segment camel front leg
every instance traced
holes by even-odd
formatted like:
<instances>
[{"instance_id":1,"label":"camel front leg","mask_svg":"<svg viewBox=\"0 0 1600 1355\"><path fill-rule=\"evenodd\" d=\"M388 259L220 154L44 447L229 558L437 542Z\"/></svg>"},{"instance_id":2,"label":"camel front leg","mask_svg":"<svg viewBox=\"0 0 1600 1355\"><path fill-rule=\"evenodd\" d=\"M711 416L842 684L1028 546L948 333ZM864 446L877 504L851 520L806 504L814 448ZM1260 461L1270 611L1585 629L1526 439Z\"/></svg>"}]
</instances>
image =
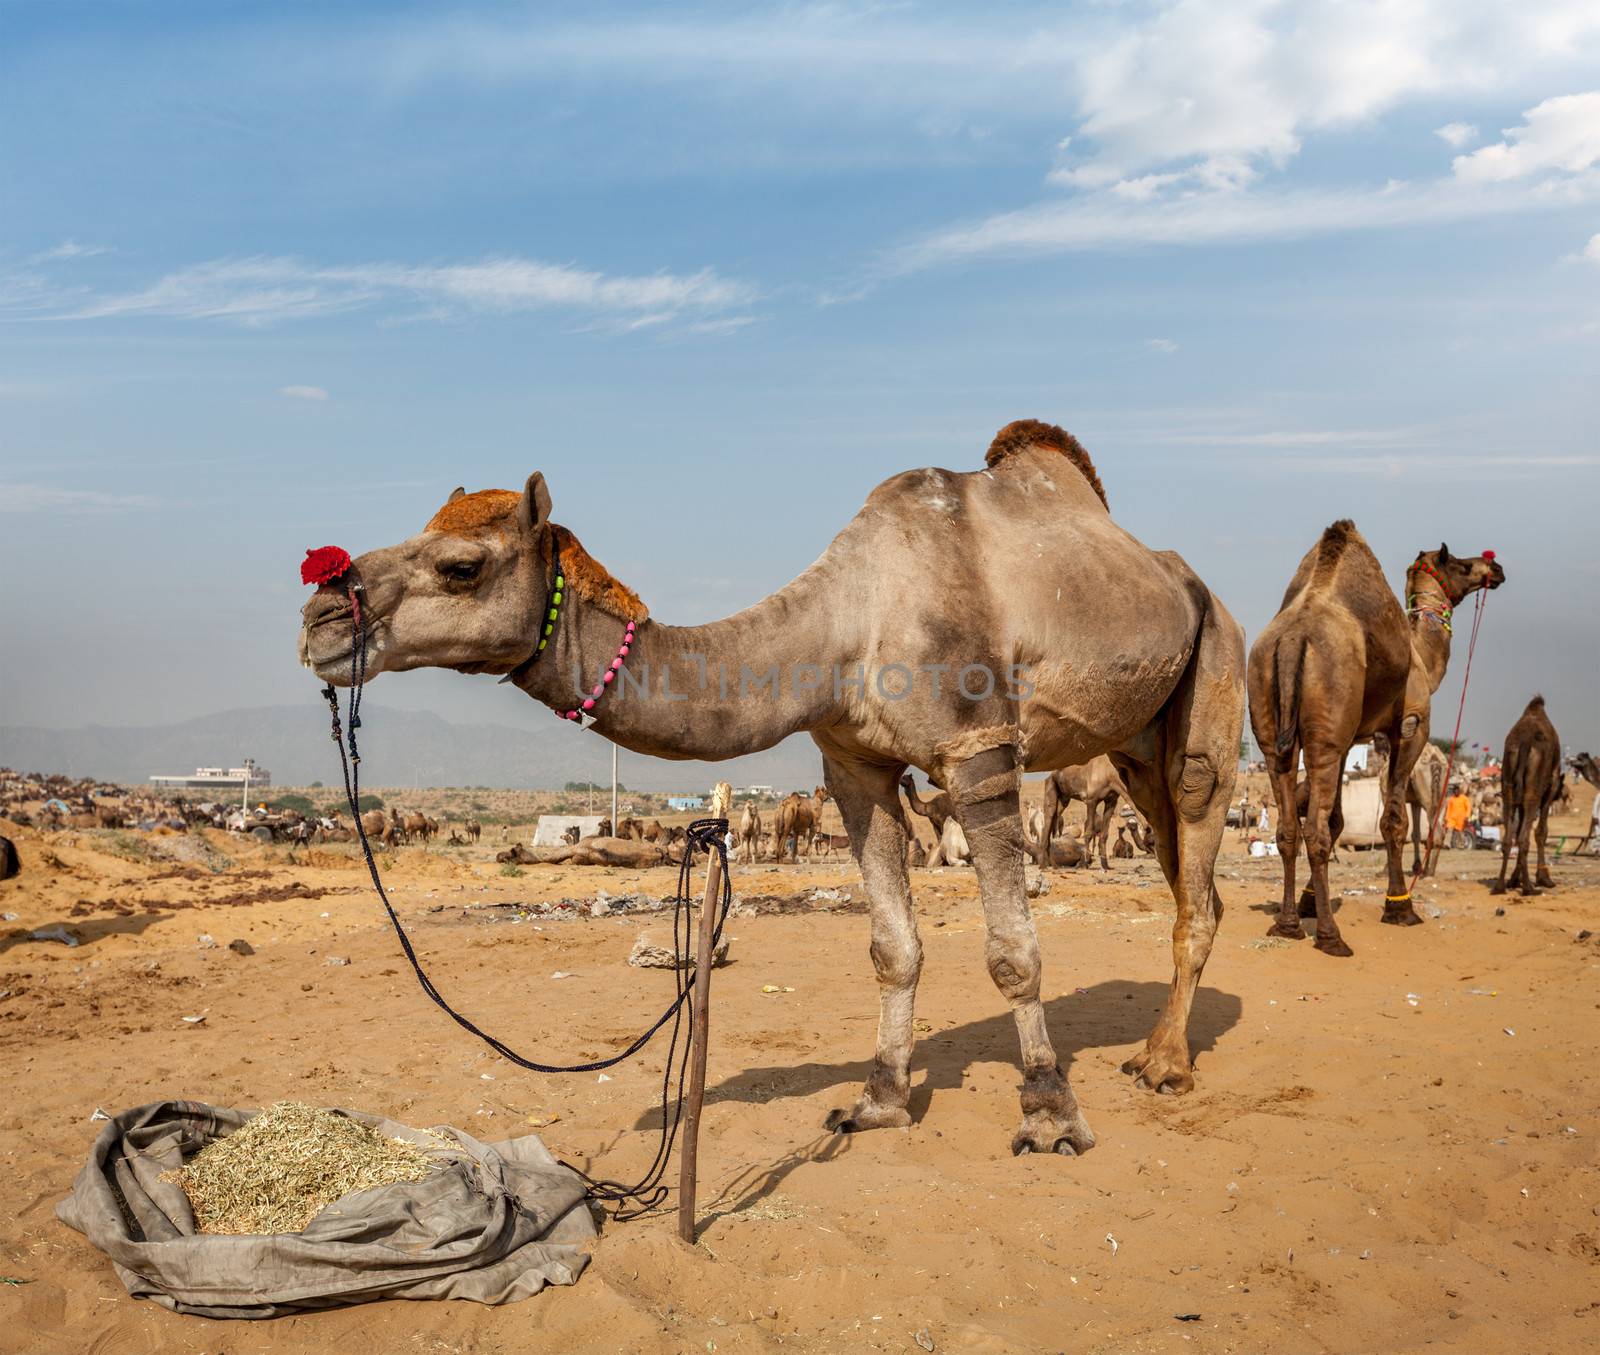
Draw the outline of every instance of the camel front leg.
<instances>
[{"instance_id":1,"label":"camel front leg","mask_svg":"<svg viewBox=\"0 0 1600 1355\"><path fill-rule=\"evenodd\" d=\"M909 1064L914 1042L913 1021L915 994L923 957L909 885L906 857L909 834L898 796L898 767L885 768L824 754L824 780L839 809L868 894L871 930L871 957L879 985L880 1017L874 1063L859 1099L850 1108L837 1108L828 1115L824 1126L839 1133L909 1125Z\"/></svg>"},{"instance_id":2,"label":"camel front leg","mask_svg":"<svg viewBox=\"0 0 1600 1355\"><path fill-rule=\"evenodd\" d=\"M985 957L990 976L1012 1009L1019 1034L1024 1081L1021 1091L1022 1122L1011 1143L1013 1154L1055 1152L1071 1156L1088 1150L1095 1141L1053 1049L1040 996L1041 966L1037 934L1026 899L1020 809L1020 771L1013 745L991 747L953 764L946 779L978 879L985 918Z\"/></svg>"},{"instance_id":3,"label":"camel front leg","mask_svg":"<svg viewBox=\"0 0 1600 1355\"><path fill-rule=\"evenodd\" d=\"M1402 739L1400 727L1388 731L1392 754L1389 765L1384 808L1380 821L1380 831L1386 846L1388 878L1385 903L1381 920L1384 924L1406 926L1421 925L1423 920L1415 911L1404 869L1403 854L1406 823L1405 800L1408 785L1418 757L1427 742L1429 725L1424 717L1417 724L1409 738Z\"/></svg>"}]
</instances>

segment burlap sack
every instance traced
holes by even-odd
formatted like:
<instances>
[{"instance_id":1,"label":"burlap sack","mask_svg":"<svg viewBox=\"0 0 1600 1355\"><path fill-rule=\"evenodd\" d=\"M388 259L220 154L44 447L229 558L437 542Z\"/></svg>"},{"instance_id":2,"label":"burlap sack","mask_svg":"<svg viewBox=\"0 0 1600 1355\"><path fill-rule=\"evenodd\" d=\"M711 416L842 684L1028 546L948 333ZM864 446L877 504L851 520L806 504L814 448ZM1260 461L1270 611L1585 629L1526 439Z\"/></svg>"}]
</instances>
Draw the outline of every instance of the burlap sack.
<instances>
[{"instance_id":1,"label":"burlap sack","mask_svg":"<svg viewBox=\"0 0 1600 1355\"><path fill-rule=\"evenodd\" d=\"M123 1112L106 1124L57 1216L108 1255L131 1296L150 1298L174 1311L216 1318L258 1318L387 1298L464 1299L493 1305L529 1297L548 1284L573 1284L589 1259L578 1244L596 1234L579 1178L553 1158L535 1135L488 1146L455 1129L439 1130L457 1145L446 1165L423 1180L354 1192L324 1209L300 1233L238 1236L199 1235L183 1189L158 1179L210 1142L241 1127L255 1113L170 1100ZM394 1137L437 1149L438 1141L385 1118L339 1109L340 1114Z\"/></svg>"}]
</instances>

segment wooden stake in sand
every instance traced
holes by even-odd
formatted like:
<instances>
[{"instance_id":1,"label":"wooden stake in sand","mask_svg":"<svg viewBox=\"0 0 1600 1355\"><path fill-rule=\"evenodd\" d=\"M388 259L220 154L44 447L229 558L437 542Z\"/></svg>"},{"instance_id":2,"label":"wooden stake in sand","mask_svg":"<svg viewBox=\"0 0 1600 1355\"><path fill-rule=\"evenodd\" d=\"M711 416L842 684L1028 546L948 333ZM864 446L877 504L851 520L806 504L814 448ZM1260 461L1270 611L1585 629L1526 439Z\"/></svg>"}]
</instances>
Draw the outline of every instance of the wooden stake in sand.
<instances>
[{"instance_id":1,"label":"wooden stake in sand","mask_svg":"<svg viewBox=\"0 0 1600 1355\"><path fill-rule=\"evenodd\" d=\"M698 1133L705 1086L709 1027L709 999L717 906L722 885L720 853L710 852L699 923L694 984L691 1000L693 1030L688 1092L683 1121L680 1165L678 1231L681 1241L693 1246L696 1236L695 1218ZM712 792L711 818L727 818L731 812L732 792L730 783L720 781Z\"/></svg>"}]
</instances>

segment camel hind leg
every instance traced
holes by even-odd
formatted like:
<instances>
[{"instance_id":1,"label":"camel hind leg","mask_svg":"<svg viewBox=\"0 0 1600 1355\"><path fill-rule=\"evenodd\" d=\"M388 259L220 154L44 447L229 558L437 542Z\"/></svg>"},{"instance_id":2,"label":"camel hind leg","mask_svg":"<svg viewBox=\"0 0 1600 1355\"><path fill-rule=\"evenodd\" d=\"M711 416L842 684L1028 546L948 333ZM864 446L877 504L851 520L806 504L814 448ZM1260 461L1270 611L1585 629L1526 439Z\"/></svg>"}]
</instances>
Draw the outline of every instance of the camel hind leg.
<instances>
[{"instance_id":1,"label":"camel hind leg","mask_svg":"<svg viewBox=\"0 0 1600 1355\"><path fill-rule=\"evenodd\" d=\"M1555 888L1555 883L1547 865L1546 853L1550 805L1547 800L1541 807L1534 834L1537 852L1537 867L1536 882L1538 886L1546 888Z\"/></svg>"},{"instance_id":2,"label":"camel hind leg","mask_svg":"<svg viewBox=\"0 0 1600 1355\"><path fill-rule=\"evenodd\" d=\"M1283 875L1283 890L1278 917L1267 934L1294 940L1302 940L1304 935L1299 919L1302 911L1297 907L1296 882L1300 835L1300 823L1296 791L1296 773L1292 751L1289 771L1274 773L1272 783L1278 814L1277 843Z\"/></svg>"},{"instance_id":3,"label":"camel hind leg","mask_svg":"<svg viewBox=\"0 0 1600 1355\"><path fill-rule=\"evenodd\" d=\"M1187 1031L1194 996L1213 943L1223 906L1213 877L1236 779L1244 709L1242 634L1213 599L1206 615L1193 663L1154 729L1154 757L1137 761L1129 754L1111 754L1136 804L1147 816L1156 834L1157 854L1175 897L1176 917L1172 938L1174 969L1168 1000L1143 1049L1122 1066L1142 1086L1168 1094L1191 1091L1194 1081Z\"/></svg>"},{"instance_id":4,"label":"camel hind leg","mask_svg":"<svg viewBox=\"0 0 1600 1355\"><path fill-rule=\"evenodd\" d=\"M899 767L883 767L824 753L824 780L839 809L869 897L871 933L870 953L879 986L880 1016L874 1062L861 1093L851 1108L837 1108L828 1115L824 1126L839 1133L909 1125L909 1065L914 1042L913 1019L915 997L923 956L909 885L906 856L909 833L898 796Z\"/></svg>"}]
</instances>

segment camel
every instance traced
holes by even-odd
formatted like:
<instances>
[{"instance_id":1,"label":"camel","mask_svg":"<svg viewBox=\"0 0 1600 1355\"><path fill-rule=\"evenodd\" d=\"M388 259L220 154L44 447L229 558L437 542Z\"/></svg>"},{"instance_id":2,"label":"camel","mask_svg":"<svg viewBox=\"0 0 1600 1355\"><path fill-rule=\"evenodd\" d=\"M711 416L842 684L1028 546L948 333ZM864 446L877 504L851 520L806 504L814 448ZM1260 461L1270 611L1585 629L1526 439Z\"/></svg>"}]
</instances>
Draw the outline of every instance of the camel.
<instances>
[{"instance_id":1,"label":"camel","mask_svg":"<svg viewBox=\"0 0 1600 1355\"><path fill-rule=\"evenodd\" d=\"M1406 784L1405 804L1410 813L1413 860L1411 869L1413 877L1436 873L1439 852L1435 851L1425 859L1423 851L1427 836L1422 829L1424 814L1431 828L1435 816L1441 812L1447 795L1446 778L1449 767L1449 757L1436 745L1430 742L1423 745ZM1375 774L1381 776L1385 774L1389 752L1387 738L1374 736Z\"/></svg>"},{"instance_id":2,"label":"camel","mask_svg":"<svg viewBox=\"0 0 1600 1355\"><path fill-rule=\"evenodd\" d=\"M740 854L740 859L747 863L754 863L757 859L757 852L762 832L762 817L756 806L747 800L742 809L738 830Z\"/></svg>"},{"instance_id":3,"label":"camel","mask_svg":"<svg viewBox=\"0 0 1600 1355\"><path fill-rule=\"evenodd\" d=\"M942 838L945 822L956 814L955 803L947 793L936 790L935 794L925 799L919 797L913 776L908 773L900 778L900 783L912 811L930 821L936 839Z\"/></svg>"},{"instance_id":4,"label":"camel","mask_svg":"<svg viewBox=\"0 0 1600 1355\"><path fill-rule=\"evenodd\" d=\"M1107 753L1157 836L1157 855L1175 899L1174 973L1165 1005L1142 1048L1122 1066L1142 1087L1182 1094L1195 1086L1187 1029L1196 987L1212 947L1221 904L1213 872L1235 776L1243 713L1243 633L1226 609L1176 552L1151 550L1114 523L1089 453L1062 429L1028 419L1002 428L976 471L910 470L882 483L810 568L774 594L726 620L684 628L662 624L553 517L545 476L534 472L520 491L456 491L416 537L361 554L341 577L321 585L301 612L300 657L325 683L350 683L358 638L368 679L424 666L498 675L563 718L643 756L716 761L769 748L792 733L808 732L823 754L825 788L838 806L867 892L881 1014L875 1058L859 1097L829 1114L825 1127L842 1132L908 1126L914 1001L922 960L906 867L908 829L896 784L914 766L950 796L976 868L985 918L987 971L1012 1010L1022 1051L1022 1114L1012 1152L1085 1152L1095 1141L1051 1042L1040 997L1041 956L1026 897L1020 807L1021 773L1077 765Z\"/></svg>"},{"instance_id":5,"label":"camel","mask_svg":"<svg viewBox=\"0 0 1600 1355\"><path fill-rule=\"evenodd\" d=\"M1023 850L1036 866L1043 867L1077 868L1090 859L1089 850L1082 839L1068 835L1049 839L1038 832L1026 821L1023 825Z\"/></svg>"},{"instance_id":6,"label":"camel","mask_svg":"<svg viewBox=\"0 0 1600 1355\"><path fill-rule=\"evenodd\" d=\"M519 844L497 854L496 861L503 863L540 865L550 864L615 867L637 869L670 863L669 853L660 846L634 839L609 837L588 839L554 848L530 848Z\"/></svg>"},{"instance_id":7,"label":"camel","mask_svg":"<svg viewBox=\"0 0 1600 1355\"><path fill-rule=\"evenodd\" d=\"M1550 806L1562 780L1560 740L1546 712L1543 695L1535 695L1506 736L1502 759L1502 787L1505 821L1501 838L1502 864L1498 880L1491 892L1496 895L1504 894L1514 837L1518 863L1510 883L1519 886L1523 896L1535 896L1539 887L1556 887L1545 860ZM1530 881L1529 862L1530 834L1536 842L1538 857L1536 876Z\"/></svg>"},{"instance_id":8,"label":"camel","mask_svg":"<svg viewBox=\"0 0 1600 1355\"><path fill-rule=\"evenodd\" d=\"M466 837L475 845L479 840L482 833L482 824L474 818L468 818L462 827Z\"/></svg>"},{"instance_id":9,"label":"camel","mask_svg":"<svg viewBox=\"0 0 1600 1355\"><path fill-rule=\"evenodd\" d=\"M1302 935L1294 887L1301 822L1296 810L1296 765L1303 754L1309 799L1304 826L1313 898L1316 918L1316 948L1335 957L1352 955L1335 922L1328 893L1327 863L1342 826L1342 771L1348 750L1356 740L1384 732L1391 748L1383 783L1385 806L1380 825L1388 855L1388 885L1382 921L1392 925L1419 925L1402 868L1405 787L1428 736L1431 695L1441 683L1450 655L1452 610L1472 591L1500 586L1506 575L1491 555L1467 559L1452 556L1446 546L1419 554L1407 572L1407 609L1402 609L1367 543L1349 519L1333 523L1300 562L1277 614L1251 647L1248 672L1250 716L1257 743L1271 758L1285 886L1279 915L1269 934L1296 939Z\"/></svg>"},{"instance_id":10,"label":"camel","mask_svg":"<svg viewBox=\"0 0 1600 1355\"><path fill-rule=\"evenodd\" d=\"M1100 756L1084 764L1056 770L1047 778L1044 789L1043 811L1046 819L1046 837L1053 840L1064 825L1065 812L1074 799L1083 800L1086 810L1084 839L1092 847L1098 846L1100 868L1108 870L1107 851L1110 817L1120 797L1127 795L1127 790L1108 756Z\"/></svg>"},{"instance_id":11,"label":"camel","mask_svg":"<svg viewBox=\"0 0 1600 1355\"><path fill-rule=\"evenodd\" d=\"M1600 762L1587 752L1581 752L1570 759L1570 765L1574 773L1600 792ZM1587 826L1584 834L1574 851L1575 855L1582 852L1594 835L1600 822L1600 795L1592 804Z\"/></svg>"},{"instance_id":12,"label":"camel","mask_svg":"<svg viewBox=\"0 0 1600 1355\"><path fill-rule=\"evenodd\" d=\"M945 820L939 840L927 857L926 864L930 867L948 866L953 867L969 866L973 864L972 853L967 837L958 819L954 816Z\"/></svg>"},{"instance_id":13,"label":"camel","mask_svg":"<svg viewBox=\"0 0 1600 1355\"><path fill-rule=\"evenodd\" d=\"M778 853L775 859L781 862L787 845L793 841L791 861L798 863L801 845L805 846L808 859L812 850L813 840L820 825L822 808L830 796L826 788L818 786L808 798L792 792L778 804L775 813Z\"/></svg>"},{"instance_id":14,"label":"camel","mask_svg":"<svg viewBox=\"0 0 1600 1355\"><path fill-rule=\"evenodd\" d=\"M390 817L382 810L370 810L360 816L361 826L369 840L377 841L387 845L395 845Z\"/></svg>"},{"instance_id":15,"label":"camel","mask_svg":"<svg viewBox=\"0 0 1600 1355\"><path fill-rule=\"evenodd\" d=\"M1126 839L1126 824L1118 824L1117 829L1117 838L1111 849L1111 854L1118 859L1131 859L1134 855L1134 846Z\"/></svg>"}]
</instances>

